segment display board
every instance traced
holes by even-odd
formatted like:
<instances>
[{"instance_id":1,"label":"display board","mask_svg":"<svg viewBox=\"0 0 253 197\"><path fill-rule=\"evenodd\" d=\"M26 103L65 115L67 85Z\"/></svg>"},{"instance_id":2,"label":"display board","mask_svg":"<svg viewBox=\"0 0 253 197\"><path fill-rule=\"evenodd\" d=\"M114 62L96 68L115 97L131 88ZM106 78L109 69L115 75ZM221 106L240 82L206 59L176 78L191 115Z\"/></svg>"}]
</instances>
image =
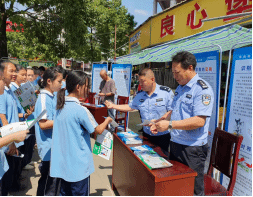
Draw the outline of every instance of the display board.
<instances>
[{"instance_id":1,"label":"display board","mask_svg":"<svg viewBox=\"0 0 253 197\"><path fill-rule=\"evenodd\" d=\"M106 70L107 73L108 71L108 65L106 64L93 64L92 67L92 85L91 92L96 92L98 95L99 91L99 87L102 80L102 78L100 76L100 71L102 70Z\"/></svg>"},{"instance_id":2,"label":"display board","mask_svg":"<svg viewBox=\"0 0 253 197\"><path fill-rule=\"evenodd\" d=\"M234 188L233 195L238 196L252 196L252 47L247 47L243 48L235 49L233 55L232 67L231 72L229 92L227 108L227 117L225 126L225 130L231 133L243 135L243 140L240 151L239 156L239 161L238 165L236 182ZM222 184L222 185L226 187L228 186L229 180L224 174Z\"/></svg>"},{"instance_id":3,"label":"display board","mask_svg":"<svg viewBox=\"0 0 253 197\"><path fill-rule=\"evenodd\" d=\"M216 129L217 123L218 102L219 88L219 52L217 51L213 51L209 52L201 53L194 54L196 58L197 62L197 65L195 70L201 78L207 81L211 86L213 90L214 94L214 103L213 112L210 120L210 124L208 132L208 144L209 146L207 159L205 165L205 172L207 172L209 164L210 159L210 155L213 137L215 129Z\"/></svg>"},{"instance_id":4,"label":"display board","mask_svg":"<svg viewBox=\"0 0 253 197\"><path fill-rule=\"evenodd\" d=\"M132 70L132 65L130 64L113 64L112 67L112 78L115 82L116 90L117 88L116 93L117 95L122 96L129 97L130 93L131 84Z\"/></svg>"},{"instance_id":5,"label":"display board","mask_svg":"<svg viewBox=\"0 0 253 197\"><path fill-rule=\"evenodd\" d=\"M115 102L117 101L117 97L120 96L130 97L131 82L132 72L132 65L130 64L113 64L112 67L112 78L115 82L116 90ZM117 115L120 118L126 117L124 112L119 112L118 110ZM128 125L128 112L127 115L127 121L126 125Z\"/></svg>"}]
</instances>

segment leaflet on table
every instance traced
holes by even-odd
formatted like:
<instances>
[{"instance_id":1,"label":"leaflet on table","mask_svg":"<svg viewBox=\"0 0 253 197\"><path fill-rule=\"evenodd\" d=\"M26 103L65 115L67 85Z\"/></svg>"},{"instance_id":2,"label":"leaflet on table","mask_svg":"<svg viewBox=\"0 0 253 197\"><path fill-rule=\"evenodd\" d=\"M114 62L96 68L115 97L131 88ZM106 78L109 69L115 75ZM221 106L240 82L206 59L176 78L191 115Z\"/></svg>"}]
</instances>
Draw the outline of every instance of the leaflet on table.
<instances>
[{"instance_id":1,"label":"leaflet on table","mask_svg":"<svg viewBox=\"0 0 253 197\"><path fill-rule=\"evenodd\" d=\"M106 159L109 160L110 157L113 144L113 137L111 133L107 130L103 130L105 131L100 135L97 135L97 138L95 144L93 148L93 153Z\"/></svg>"},{"instance_id":2,"label":"leaflet on table","mask_svg":"<svg viewBox=\"0 0 253 197\"><path fill-rule=\"evenodd\" d=\"M149 146L147 145L144 145L140 146L130 147L131 150L135 152L136 151L149 151L154 150Z\"/></svg>"},{"instance_id":3,"label":"leaflet on table","mask_svg":"<svg viewBox=\"0 0 253 197\"><path fill-rule=\"evenodd\" d=\"M138 137L133 138L131 137L132 138L124 137L120 137L122 141L126 144L142 144L143 142L143 140Z\"/></svg>"},{"instance_id":4,"label":"leaflet on table","mask_svg":"<svg viewBox=\"0 0 253 197\"><path fill-rule=\"evenodd\" d=\"M132 131L128 131L126 132L119 132L117 133L118 137L123 137L132 138L140 136Z\"/></svg>"},{"instance_id":5,"label":"leaflet on table","mask_svg":"<svg viewBox=\"0 0 253 197\"><path fill-rule=\"evenodd\" d=\"M155 151L151 150L152 151L136 151L135 154L146 164L148 168L152 170L153 169L164 168L173 166L173 164L172 164L157 154Z\"/></svg>"},{"instance_id":6,"label":"leaflet on table","mask_svg":"<svg viewBox=\"0 0 253 197\"><path fill-rule=\"evenodd\" d=\"M36 88L32 84L29 80L28 82L27 82L21 86L16 90L14 92L15 95L18 99L25 111L31 106L34 106L36 102L37 98L36 94L35 93Z\"/></svg>"}]
</instances>

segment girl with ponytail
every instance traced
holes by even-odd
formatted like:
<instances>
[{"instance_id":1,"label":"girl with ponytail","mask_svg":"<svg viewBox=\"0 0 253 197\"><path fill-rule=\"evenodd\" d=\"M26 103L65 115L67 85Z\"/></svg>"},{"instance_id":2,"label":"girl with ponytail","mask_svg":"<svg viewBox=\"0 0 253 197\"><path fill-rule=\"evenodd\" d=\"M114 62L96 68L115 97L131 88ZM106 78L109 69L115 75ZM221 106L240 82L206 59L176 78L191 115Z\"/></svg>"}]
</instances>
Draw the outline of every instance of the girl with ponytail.
<instances>
[{"instance_id":1,"label":"girl with ponytail","mask_svg":"<svg viewBox=\"0 0 253 197\"><path fill-rule=\"evenodd\" d=\"M54 117L56 110L56 103L54 97L54 92L58 92L61 88L63 76L61 71L62 70L56 67L49 67L45 72L42 78L37 82L42 89L36 102L35 107L35 117L38 117L41 112L45 109L47 110L46 114L35 124L35 132L39 155L42 161L39 167L41 175L38 184L37 192L37 196L52 195L56 195L58 184L58 180L49 176L50 161L51 153L51 146Z\"/></svg>"},{"instance_id":2,"label":"girl with ponytail","mask_svg":"<svg viewBox=\"0 0 253 197\"><path fill-rule=\"evenodd\" d=\"M81 105L79 101L80 98L86 98L88 94L89 82L88 76L83 71L73 71L68 74L66 81L66 88L69 94L68 96L65 96L65 90L61 89L58 93L57 104L57 110L55 115L52 142L50 177L61 178L61 184L60 195L65 196L78 196L89 195L89 177L94 171L93 159L91 149L90 134L94 132L100 135L112 120L109 116L102 124L98 125L92 115L87 108Z\"/></svg>"}]
</instances>

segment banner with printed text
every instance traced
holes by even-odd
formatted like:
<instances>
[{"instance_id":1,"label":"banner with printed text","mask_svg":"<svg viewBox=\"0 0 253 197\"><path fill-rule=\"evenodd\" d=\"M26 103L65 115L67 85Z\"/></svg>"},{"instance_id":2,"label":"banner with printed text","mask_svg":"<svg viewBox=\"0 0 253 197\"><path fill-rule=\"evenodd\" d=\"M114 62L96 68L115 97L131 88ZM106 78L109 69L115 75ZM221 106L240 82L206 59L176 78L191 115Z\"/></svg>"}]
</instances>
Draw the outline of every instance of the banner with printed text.
<instances>
[{"instance_id":1,"label":"banner with printed text","mask_svg":"<svg viewBox=\"0 0 253 197\"><path fill-rule=\"evenodd\" d=\"M212 51L210 52L200 53L194 54L196 58L197 62L197 65L195 70L201 78L207 81L210 85L213 90L214 94L214 104L213 111L212 115L210 119L210 124L208 132L208 143L209 147L208 154L205 166L205 172L207 172L209 164L210 159L210 155L212 143L214 132L216 128L217 122L218 103L219 85L219 52L217 51Z\"/></svg>"},{"instance_id":2,"label":"banner with printed text","mask_svg":"<svg viewBox=\"0 0 253 197\"><path fill-rule=\"evenodd\" d=\"M100 71L102 70L106 70L106 72L108 72L108 68L107 64L93 64L92 67L92 85L91 92L96 92L98 95L99 91L99 87L102 80L102 78L100 76Z\"/></svg>"},{"instance_id":3,"label":"banner with printed text","mask_svg":"<svg viewBox=\"0 0 253 197\"><path fill-rule=\"evenodd\" d=\"M252 47L245 47L243 48L235 49L233 54L233 58L230 81L229 95L228 97L227 114L225 130L231 133L243 135L243 141L240 150L238 167L237 172L237 176L234 190L232 195L239 196L252 196ZM229 180L224 174L222 184L226 187L228 186Z\"/></svg>"}]
</instances>

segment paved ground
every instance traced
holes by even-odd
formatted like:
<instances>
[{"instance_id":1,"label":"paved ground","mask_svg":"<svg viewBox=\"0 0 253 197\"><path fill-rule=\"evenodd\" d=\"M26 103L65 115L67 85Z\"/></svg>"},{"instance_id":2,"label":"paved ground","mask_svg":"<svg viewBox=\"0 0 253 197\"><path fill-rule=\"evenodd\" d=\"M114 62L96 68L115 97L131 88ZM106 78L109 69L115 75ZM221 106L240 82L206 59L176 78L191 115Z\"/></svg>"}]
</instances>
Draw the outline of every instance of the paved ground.
<instances>
[{"instance_id":1,"label":"paved ground","mask_svg":"<svg viewBox=\"0 0 253 197\"><path fill-rule=\"evenodd\" d=\"M93 155L94 163L95 167L95 171L91 176L90 184L91 182L90 190L90 195L93 196L118 196L118 195L117 191L113 191L111 188L112 182L112 154L109 161L100 157L96 155ZM22 177L21 184L24 188L26 188L21 191L17 192L10 192L10 195L17 196L35 196L36 194L40 173L38 167L40 163L40 159L39 159L37 151L35 150L34 152L33 159L31 160L35 161L35 169L31 170L23 170L22 173ZM135 125L138 124L142 121L140 121L139 113L140 112L136 111L134 112L130 112L129 115L129 128L135 132L142 128ZM93 148L94 144L95 140L91 138L91 144Z\"/></svg>"}]
</instances>

